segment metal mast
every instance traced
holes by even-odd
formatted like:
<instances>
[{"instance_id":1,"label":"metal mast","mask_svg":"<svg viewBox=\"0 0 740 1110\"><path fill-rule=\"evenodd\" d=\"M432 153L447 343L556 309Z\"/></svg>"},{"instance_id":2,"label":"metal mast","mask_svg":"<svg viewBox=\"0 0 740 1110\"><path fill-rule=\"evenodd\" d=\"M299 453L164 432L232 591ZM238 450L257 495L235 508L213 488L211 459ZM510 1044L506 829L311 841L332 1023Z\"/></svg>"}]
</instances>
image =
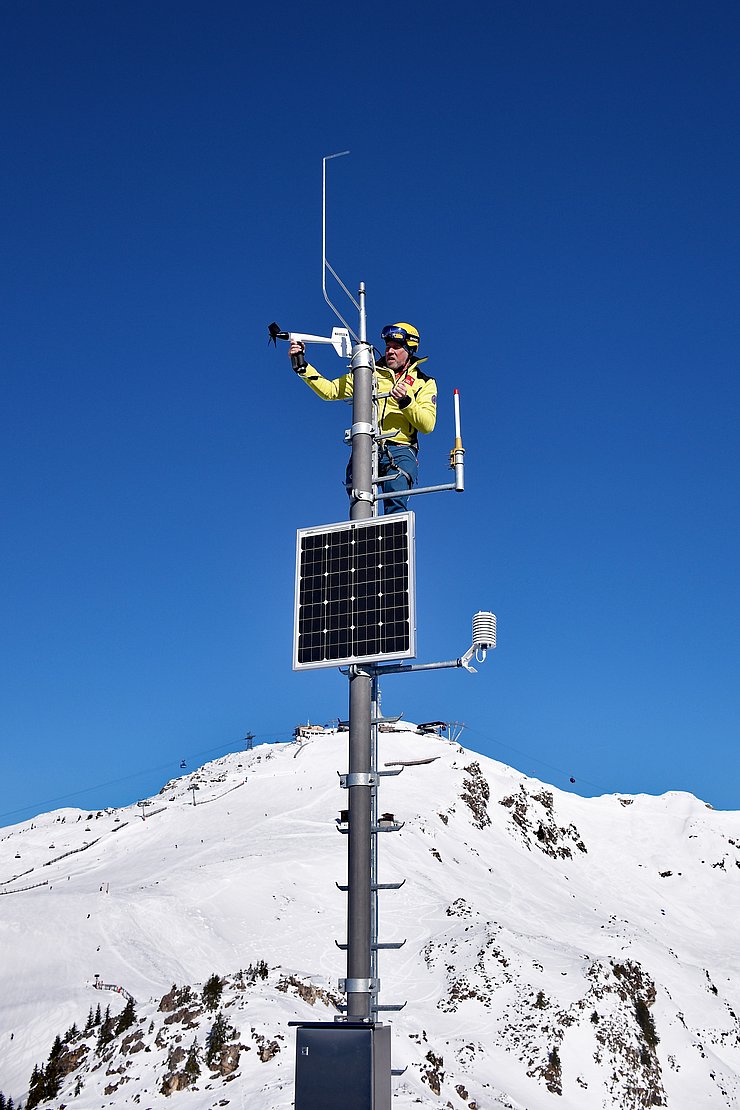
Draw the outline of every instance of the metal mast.
<instances>
[{"instance_id":1,"label":"metal mast","mask_svg":"<svg viewBox=\"0 0 740 1110\"><path fill-rule=\"evenodd\" d=\"M396 495L381 491L385 480L376 474L377 443L383 438L377 420L376 402L390 394L375 392L373 347L367 340L365 283L361 281L356 301L326 258L326 162L350 152L342 152L323 159L322 288L326 302L345 327L333 329L331 337L281 331L276 322L268 326L270 338L331 345L342 358L350 357L352 389L350 524L298 530L297 546L294 647L294 668L348 664L349 696L349 732L348 773L340 776L340 785L347 790L347 886L347 935L346 978L338 984L347 997L344 1016L332 1022L296 1022L296 1110L390 1110L392 1069L390 1026L377 1021L378 1012L400 1010L402 1005L379 1005L378 949L400 948L404 942L381 943L378 934L378 891L401 888L403 882L379 883L377 833L398 831L403 825L378 814L378 785L383 776L400 774L402 769L378 770L377 733L382 718L379 680L384 675L451 667L473 670L471 659L481 662L496 640L495 615L480 611L473 619L473 644L462 657L445 662L421 664L404 662L417 654L413 587L415 563L413 513L398 514L398 523L386 530L375 518L380 502ZM401 611L404 634L386 641L378 635L385 622L360 593L372 587L376 600L385 597L385 577L394 584L387 596L395 598L395 584L407 595L401 607L394 600L388 609L392 625ZM455 389L455 443L449 459L455 482L408 490L405 496L464 489L464 470L458 393ZM325 283L329 272L359 313L358 333L353 331L330 300ZM373 567L365 560L367 534L391 532L396 536Z\"/></svg>"},{"instance_id":2,"label":"metal mast","mask_svg":"<svg viewBox=\"0 0 740 1110\"><path fill-rule=\"evenodd\" d=\"M347 977L346 984L348 1020L371 1020L373 955L371 950L372 924L372 752L371 735L373 680L367 669L354 664L349 673L349 775L347 780L349 796ZM351 440L351 468L352 480L350 520L367 519L373 515L372 458L373 454L373 381L371 349L367 341L364 281L359 288L359 339L352 351L353 397Z\"/></svg>"}]
</instances>

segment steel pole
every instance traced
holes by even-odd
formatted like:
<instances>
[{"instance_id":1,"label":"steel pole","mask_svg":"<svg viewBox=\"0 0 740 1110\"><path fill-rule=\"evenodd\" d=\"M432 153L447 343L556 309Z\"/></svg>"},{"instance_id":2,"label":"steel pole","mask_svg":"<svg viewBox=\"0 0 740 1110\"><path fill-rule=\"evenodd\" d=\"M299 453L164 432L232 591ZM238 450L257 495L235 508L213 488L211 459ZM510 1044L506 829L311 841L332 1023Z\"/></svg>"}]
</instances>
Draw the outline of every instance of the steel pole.
<instances>
[{"instance_id":1,"label":"steel pole","mask_svg":"<svg viewBox=\"0 0 740 1110\"><path fill-rule=\"evenodd\" d=\"M371 1020L372 933L371 876L372 801L370 785L349 786L347 977L347 1015L350 1020ZM362 282L359 289L360 308L359 342L354 346L352 357L353 385L353 415L351 465L352 483L350 520L368 519L373 515L372 487L372 371L371 352L366 340L365 288ZM371 737L372 680L369 673L360 667L351 667L349 679L349 774L369 775L372 768Z\"/></svg>"}]
</instances>

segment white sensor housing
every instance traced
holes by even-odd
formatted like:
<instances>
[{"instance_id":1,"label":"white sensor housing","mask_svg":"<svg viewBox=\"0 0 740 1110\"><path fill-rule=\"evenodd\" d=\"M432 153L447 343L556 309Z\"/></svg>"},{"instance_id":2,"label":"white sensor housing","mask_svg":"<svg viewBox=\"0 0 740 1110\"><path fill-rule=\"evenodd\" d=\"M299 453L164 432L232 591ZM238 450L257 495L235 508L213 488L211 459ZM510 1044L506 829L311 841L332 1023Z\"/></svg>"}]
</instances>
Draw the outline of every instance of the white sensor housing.
<instances>
[{"instance_id":1,"label":"white sensor housing","mask_svg":"<svg viewBox=\"0 0 740 1110\"><path fill-rule=\"evenodd\" d=\"M496 645L496 616L492 612L480 611L473 616L472 623L472 641L476 651L481 650L494 649Z\"/></svg>"}]
</instances>

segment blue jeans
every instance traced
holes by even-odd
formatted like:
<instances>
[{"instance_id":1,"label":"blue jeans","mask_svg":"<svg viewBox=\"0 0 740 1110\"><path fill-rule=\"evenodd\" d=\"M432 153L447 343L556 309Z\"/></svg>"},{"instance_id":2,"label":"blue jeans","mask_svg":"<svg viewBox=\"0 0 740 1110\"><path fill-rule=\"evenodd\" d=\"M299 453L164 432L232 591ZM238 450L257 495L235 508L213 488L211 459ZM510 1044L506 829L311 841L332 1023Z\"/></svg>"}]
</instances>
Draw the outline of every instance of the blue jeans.
<instances>
[{"instance_id":1,"label":"blue jeans","mask_svg":"<svg viewBox=\"0 0 740 1110\"><path fill-rule=\"evenodd\" d=\"M411 446L403 444L385 443L379 451L378 465L379 477L383 477L390 471L399 471L396 475L379 485L379 492L387 493L399 491L399 496L386 499L381 502L384 515L406 511L409 498L400 495L416 484L418 475L418 464L417 453ZM352 487L351 460L347 467L346 482L348 494Z\"/></svg>"}]
</instances>

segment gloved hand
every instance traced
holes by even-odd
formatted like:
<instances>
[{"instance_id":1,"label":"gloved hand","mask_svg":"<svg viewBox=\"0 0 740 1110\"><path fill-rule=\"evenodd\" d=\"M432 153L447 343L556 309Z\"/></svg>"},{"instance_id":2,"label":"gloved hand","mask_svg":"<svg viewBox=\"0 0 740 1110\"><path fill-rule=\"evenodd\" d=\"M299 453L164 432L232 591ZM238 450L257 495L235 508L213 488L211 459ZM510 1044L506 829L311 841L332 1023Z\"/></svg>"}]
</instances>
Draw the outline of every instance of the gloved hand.
<instances>
[{"instance_id":1,"label":"gloved hand","mask_svg":"<svg viewBox=\"0 0 740 1110\"><path fill-rule=\"evenodd\" d=\"M297 373L302 374L306 372L307 364L304 356L305 348L303 342L291 341L289 348L289 353L293 370Z\"/></svg>"}]
</instances>

